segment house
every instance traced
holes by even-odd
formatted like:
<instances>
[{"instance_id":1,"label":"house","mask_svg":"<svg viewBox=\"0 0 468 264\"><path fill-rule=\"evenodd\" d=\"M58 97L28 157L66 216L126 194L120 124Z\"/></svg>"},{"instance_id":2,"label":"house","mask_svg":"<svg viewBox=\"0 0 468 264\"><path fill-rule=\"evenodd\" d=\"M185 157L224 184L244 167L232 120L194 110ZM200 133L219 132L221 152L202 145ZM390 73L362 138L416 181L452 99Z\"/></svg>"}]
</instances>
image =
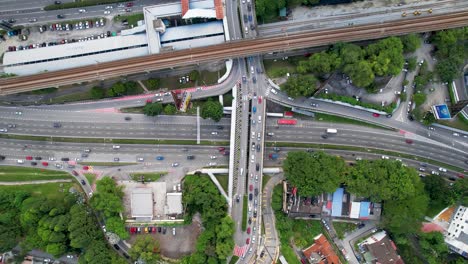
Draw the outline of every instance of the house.
<instances>
[{"instance_id":1,"label":"house","mask_svg":"<svg viewBox=\"0 0 468 264\"><path fill-rule=\"evenodd\" d=\"M313 264L341 264L338 256L334 251L332 246L322 233L314 238L315 243L309 247L303 250L303 253L309 262Z\"/></svg>"},{"instance_id":2,"label":"house","mask_svg":"<svg viewBox=\"0 0 468 264\"><path fill-rule=\"evenodd\" d=\"M459 206L453 214L449 225L448 230L445 234L445 240L450 250L459 254L466 258L468 257L468 208L463 206Z\"/></svg>"},{"instance_id":3,"label":"house","mask_svg":"<svg viewBox=\"0 0 468 264\"><path fill-rule=\"evenodd\" d=\"M385 231L381 231L372 235L364 241L359 244L359 248L364 257L366 263L377 264L404 264L403 259L398 255L396 246L388 237Z\"/></svg>"}]
</instances>

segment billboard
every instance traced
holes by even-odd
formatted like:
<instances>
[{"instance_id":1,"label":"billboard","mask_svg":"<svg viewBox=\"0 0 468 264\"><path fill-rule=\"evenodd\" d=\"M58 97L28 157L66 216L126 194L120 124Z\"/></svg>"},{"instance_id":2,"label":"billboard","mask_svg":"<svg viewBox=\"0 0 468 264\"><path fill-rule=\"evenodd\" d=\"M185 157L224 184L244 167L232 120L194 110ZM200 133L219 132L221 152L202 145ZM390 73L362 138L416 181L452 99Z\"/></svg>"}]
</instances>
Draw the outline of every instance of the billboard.
<instances>
[{"instance_id":1,"label":"billboard","mask_svg":"<svg viewBox=\"0 0 468 264\"><path fill-rule=\"evenodd\" d=\"M184 91L182 97L182 99L179 106L179 111L182 112L186 112L187 109L189 105L191 97L191 93L186 91Z\"/></svg>"},{"instance_id":2,"label":"billboard","mask_svg":"<svg viewBox=\"0 0 468 264\"><path fill-rule=\"evenodd\" d=\"M432 106L433 112L436 119L440 119L444 120L451 119L451 117L450 112L448 107L446 104L442 104L440 105L436 105Z\"/></svg>"}]
</instances>

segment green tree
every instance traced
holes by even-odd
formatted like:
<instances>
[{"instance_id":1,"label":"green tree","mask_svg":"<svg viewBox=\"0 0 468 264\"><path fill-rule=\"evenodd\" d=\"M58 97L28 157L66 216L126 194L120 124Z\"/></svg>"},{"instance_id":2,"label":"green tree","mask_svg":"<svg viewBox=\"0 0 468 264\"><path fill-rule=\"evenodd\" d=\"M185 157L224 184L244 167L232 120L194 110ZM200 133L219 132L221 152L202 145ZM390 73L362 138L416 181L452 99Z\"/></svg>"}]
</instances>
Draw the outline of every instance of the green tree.
<instances>
[{"instance_id":1,"label":"green tree","mask_svg":"<svg viewBox=\"0 0 468 264\"><path fill-rule=\"evenodd\" d=\"M425 190L428 195L429 199L429 203L430 207L434 206L438 208L442 207L444 205L449 205L454 197L453 192L449 188L448 184L442 177L435 175L427 175L423 180Z\"/></svg>"},{"instance_id":2,"label":"green tree","mask_svg":"<svg viewBox=\"0 0 468 264\"><path fill-rule=\"evenodd\" d=\"M340 42L333 46L332 51L337 54L337 55L340 59L341 63L341 68L343 68L347 65L352 64L356 64L360 62L363 58L364 53L362 49L358 46L354 44Z\"/></svg>"},{"instance_id":3,"label":"green tree","mask_svg":"<svg viewBox=\"0 0 468 264\"><path fill-rule=\"evenodd\" d=\"M80 259L80 263L95 264L111 264L111 254L104 241L102 240L93 240L89 246L86 250L84 256Z\"/></svg>"},{"instance_id":4,"label":"green tree","mask_svg":"<svg viewBox=\"0 0 468 264\"><path fill-rule=\"evenodd\" d=\"M423 124L428 125L429 125L435 122L436 120L432 112L426 112L426 113L423 119Z\"/></svg>"},{"instance_id":5,"label":"green tree","mask_svg":"<svg viewBox=\"0 0 468 264\"><path fill-rule=\"evenodd\" d=\"M446 257L448 253L448 249L447 245L444 240L444 235L439 232L430 232L428 233L421 233L419 236L419 244L424 256L429 263L443 263L446 261Z\"/></svg>"},{"instance_id":6,"label":"green tree","mask_svg":"<svg viewBox=\"0 0 468 264\"><path fill-rule=\"evenodd\" d=\"M156 239L149 235L142 236L138 236L135 242L132 247L129 251L129 255L131 256L133 260L141 259L149 264L154 263L159 263L157 262L160 258L159 251L159 244Z\"/></svg>"},{"instance_id":7,"label":"green tree","mask_svg":"<svg viewBox=\"0 0 468 264\"><path fill-rule=\"evenodd\" d=\"M103 213L106 217L110 217L115 216L122 212L123 212L122 198L123 196L122 186L118 186L110 177L105 177L100 180L96 182L96 186L97 192L96 191L91 199L91 205L94 209Z\"/></svg>"},{"instance_id":8,"label":"green tree","mask_svg":"<svg viewBox=\"0 0 468 264\"><path fill-rule=\"evenodd\" d=\"M144 106L143 111L145 115L150 116L156 116L162 113L163 109L163 105L162 104L157 102L158 103L148 103Z\"/></svg>"},{"instance_id":9,"label":"green tree","mask_svg":"<svg viewBox=\"0 0 468 264\"><path fill-rule=\"evenodd\" d=\"M413 34L410 34L403 36L400 38L403 45L403 50L405 53L412 52L416 51L421 45L421 41L420 37L416 34L412 33Z\"/></svg>"},{"instance_id":10,"label":"green tree","mask_svg":"<svg viewBox=\"0 0 468 264\"><path fill-rule=\"evenodd\" d=\"M230 216L226 215L221 221L221 222L216 228L217 241L216 242L216 251L218 258L222 260L227 259L227 257L231 255L234 248L234 242L233 238L234 232L234 223Z\"/></svg>"},{"instance_id":11,"label":"green tree","mask_svg":"<svg viewBox=\"0 0 468 264\"><path fill-rule=\"evenodd\" d=\"M219 122L223 116L223 107L219 101L214 101L211 98L202 105L201 112L201 117L204 119L211 118L214 122Z\"/></svg>"},{"instance_id":12,"label":"green tree","mask_svg":"<svg viewBox=\"0 0 468 264\"><path fill-rule=\"evenodd\" d=\"M85 248L95 239L100 235L99 231L96 227L95 222L93 218L90 214L90 210L83 205L77 205L72 206L70 210L70 221L68 227L70 243L71 247L79 249Z\"/></svg>"},{"instance_id":13,"label":"green tree","mask_svg":"<svg viewBox=\"0 0 468 264\"><path fill-rule=\"evenodd\" d=\"M309 56L308 65L308 71L321 75L327 74L332 72L336 70L336 69L341 63L340 59L336 53L323 51L319 53L316 53L310 57ZM298 66L298 70L299 72L299 68Z\"/></svg>"},{"instance_id":14,"label":"green tree","mask_svg":"<svg viewBox=\"0 0 468 264\"><path fill-rule=\"evenodd\" d=\"M93 99L100 99L104 97L105 93L104 89L100 87L96 86L95 86L90 90L90 94Z\"/></svg>"},{"instance_id":15,"label":"green tree","mask_svg":"<svg viewBox=\"0 0 468 264\"><path fill-rule=\"evenodd\" d=\"M291 76L287 81L282 88L288 95L289 96L294 98L302 96L307 97L311 96L315 91L317 86L317 79L312 75L294 75L296 76Z\"/></svg>"},{"instance_id":16,"label":"green tree","mask_svg":"<svg viewBox=\"0 0 468 264\"><path fill-rule=\"evenodd\" d=\"M128 232L125 229L125 222L120 217L116 216L115 217L111 217L106 220L106 227L108 231L116 234L123 240L127 239L129 236Z\"/></svg>"},{"instance_id":17,"label":"green tree","mask_svg":"<svg viewBox=\"0 0 468 264\"><path fill-rule=\"evenodd\" d=\"M159 87L160 83L160 80L155 78L151 78L151 79L146 80L147 88L151 90L155 90Z\"/></svg>"},{"instance_id":18,"label":"green tree","mask_svg":"<svg viewBox=\"0 0 468 264\"><path fill-rule=\"evenodd\" d=\"M457 77L459 69L458 70L459 63L455 60L448 59L444 59L444 60L439 61L436 66L436 71L439 76L443 82L450 82L454 80Z\"/></svg>"},{"instance_id":19,"label":"green tree","mask_svg":"<svg viewBox=\"0 0 468 264\"><path fill-rule=\"evenodd\" d=\"M168 115L172 115L176 114L177 110L175 106L171 104L169 104L165 106L164 109L164 114Z\"/></svg>"},{"instance_id":20,"label":"green tree","mask_svg":"<svg viewBox=\"0 0 468 264\"><path fill-rule=\"evenodd\" d=\"M121 82L120 81L116 83L112 85L112 86L108 91L108 95L112 97L124 95L126 93L126 89L125 85Z\"/></svg>"},{"instance_id":21,"label":"green tree","mask_svg":"<svg viewBox=\"0 0 468 264\"><path fill-rule=\"evenodd\" d=\"M411 57L406 61L408 61L408 65L407 66L409 71L414 71L416 68L417 62L417 58L415 57Z\"/></svg>"},{"instance_id":22,"label":"green tree","mask_svg":"<svg viewBox=\"0 0 468 264\"><path fill-rule=\"evenodd\" d=\"M293 152L289 152L283 166L286 179L294 186L298 188L299 193L304 196L318 195L324 192L334 192L339 186L342 181L346 169L344 160L339 157L328 155L323 152L317 152L312 154L302 151L295 151Z\"/></svg>"},{"instance_id":23,"label":"green tree","mask_svg":"<svg viewBox=\"0 0 468 264\"><path fill-rule=\"evenodd\" d=\"M413 97L413 99L415 103L417 106L421 106L426 100L426 94L421 92L422 93L415 93Z\"/></svg>"},{"instance_id":24,"label":"green tree","mask_svg":"<svg viewBox=\"0 0 468 264\"><path fill-rule=\"evenodd\" d=\"M375 77L373 72L372 67L367 61L362 60L355 64L349 64L344 67L343 71L350 77L353 82L353 84L359 87L366 87L372 84L374 80Z\"/></svg>"},{"instance_id":25,"label":"green tree","mask_svg":"<svg viewBox=\"0 0 468 264\"><path fill-rule=\"evenodd\" d=\"M394 75L399 74L402 68L404 63L403 50L403 45L400 39L396 37L388 37L366 47L366 52L368 57L367 61L371 64L374 74L379 76Z\"/></svg>"},{"instance_id":26,"label":"green tree","mask_svg":"<svg viewBox=\"0 0 468 264\"><path fill-rule=\"evenodd\" d=\"M195 82L199 80L200 76L200 75L199 71L195 70L192 70L189 75L190 80L193 82Z\"/></svg>"},{"instance_id":27,"label":"green tree","mask_svg":"<svg viewBox=\"0 0 468 264\"><path fill-rule=\"evenodd\" d=\"M139 84L133 81L129 81L125 83L124 82L125 90L125 94L130 95L139 93L138 92L138 88Z\"/></svg>"}]
</instances>

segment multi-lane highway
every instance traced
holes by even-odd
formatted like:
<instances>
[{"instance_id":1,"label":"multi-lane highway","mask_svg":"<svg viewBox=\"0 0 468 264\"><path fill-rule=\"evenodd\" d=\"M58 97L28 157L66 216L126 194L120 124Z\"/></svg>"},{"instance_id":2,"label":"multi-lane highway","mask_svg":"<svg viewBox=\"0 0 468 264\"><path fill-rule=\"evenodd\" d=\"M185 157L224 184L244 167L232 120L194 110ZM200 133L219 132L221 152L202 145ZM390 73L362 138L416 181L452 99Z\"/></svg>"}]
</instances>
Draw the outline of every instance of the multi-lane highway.
<instances>
[{"instance_id":1,"label":"multi-lane highway","mask_svg":"<svg viewBox=\"0 0 468 264\"><path fill-rule=\"evenodd\" d=\"M217 45L146 56L104 63L60 71L43 73L29 76L15 77L0 80L1 94L8 94L55 86L55 87L80 82L108 78L142 72L174 67L182 65L202 63L229 58L242 57L271 52L326 45L340 41L355 41L380 38L388 36L445 29L464 26L468 25L466 18L468 11L408 19L403 21L398 21L333 29L329 29L281 36L234 41Z\"/></svg>"}]
</instances>

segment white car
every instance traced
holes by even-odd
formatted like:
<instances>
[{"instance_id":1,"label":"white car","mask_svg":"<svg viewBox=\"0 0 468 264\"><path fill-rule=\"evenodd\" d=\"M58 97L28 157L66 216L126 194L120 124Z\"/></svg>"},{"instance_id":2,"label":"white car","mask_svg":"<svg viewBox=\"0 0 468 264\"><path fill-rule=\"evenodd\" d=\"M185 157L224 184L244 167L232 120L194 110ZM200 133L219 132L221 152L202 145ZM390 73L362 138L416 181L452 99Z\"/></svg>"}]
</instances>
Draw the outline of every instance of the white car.
<instances>
[{"instance_id":1,"label":"white car","mask_svg":"<svg viewBox=\"0 0 468 264\"><path fill-rule=\"evenodd\" d=\"M176 229L174 228L173 227L172 232L173 236L177 235L176 234Z\"/></svg>"},{"instance_id":2,"label":"white car","mask_svg":"<svg viewBox=\"0 0 468 264\"><path fill-rule=\"evenodd\" d=\"M141 158L141 157L137 159L139 162L143 162L144 160L144 158Z\"/></svg>"},{"instance_id":3,"label":"white car","mask_svg":"<svg viewBox=\"0 0 468 264\"><path fill-rule=\"evenodd\" d=\"M106 15L110 14L111 12L109 10L105 10L104 13Z\"/></svg>"},{"instance_id":4,"label":"white car","mask_svg":"<svg viewBox=\"0 0 468 264\"><path fill-rule=\"evenodd\" d=\"M439 172L435 171L431 171L431 174L434 175L439 175Z\"/></svg>"},{"instance_id":5,"label":"white car","mask_svg":"<svg viewBox=\"0 0 468 264\"><path fill-rule=\"evenodd\" d=\"M272 87L271 92L276 95L277 94L279 93L274 89Z\"/></svg>"},{"instance_id":6,"label":"white car","mask_svg":"<svg viewBox=\"0 0 468 264\"><path fill-rule=\"evenodd\" d=\"M215 162L211 162L207 165L211 166L215 166L218 164Z\"/></svg>"},{"instance_id":7,"label":"white car","mask_svg":"<svg viewBox=\"0 0 468 264\"><path fill-rule=\"evenodd\" d=\"M22 112L20 111L16 111L15 114L18 115L22 115Z\"/></svg>"},{"instance_id":8,"label":"white car","mask_svg":"<svg viewBox=\"0 0 468 264\"><path fill-rule=\"evenodd\" d=\"M172 163L171 166L174 167L178 167L179 165L179 163Z\"/></svg>"},{"instance_id":9,"label":"white car","mask_svg":"<svg viewBox=\"0 0 468 264\"><path fill-rule=\"evenodd\" d=\"M440 166L439 171L443 172L447 172L447 169L441 167Z\"/></svg>"},{"instance_id":10,"label":"white car","mask_svg":"<svg viewBox=\"0 0 468 264\"><path fill-rule=\"evenodd\" d=\"M106 232L106 226L104 225L103 224L102 228L104 232L105 234Z\"/></svg>"},{"instance_id":11,"label":"white car","mask_svg":"<svg viewBox=\"0 0 468 264\"><path fill-rule=\"evenodd\" d=\"M85 13L87 11L84 9L79 9L79 11L78 9L79 13Z\"/></svg>"},{"instance_id":12,"label":"white car","mask_svg":"<svg viewBox=\"0 0 468 264\"><path fill-rule=\"evenodd\" d=\"M217 131L213 131L212 133L211 131L211 135L218 135L218 132Z\"/></svg>"},{"instance_id":13,"label":"white car","mask_svg":"<svg viewBox=\"0 0 468 264\"><path fill-rule=\"evenodd\" d=\"M20 159L18 159L17 162L19 164L24 164L24 160Z\"/></svg>"},{"instance_id":14,"label":"white car","mask_svg":"<svg viewBox=\"0 0 468 264\"><path fill-rule=\"evenodd\" d=\"M113 6L106 6L105 9L113 9Z\"/></svg>"},{"instance_id":15,"label":"white car","mask_svg":"<svg viewBox=\"0 0 468 264\"><path fill-rule=\"evenodd\" d=\"M0 131L1 132L5 133L9 131L5 128L1 128Z\"/></svg>"},{"instance_id":16,"label":"white car","mask_svg":"<svg viewBox=\"0 0 468 264\"><path fill-rule=\"evenodd\" d=\"M113 145L113 149L120 149L120 146L118 145Z\"/></svg>"},{"instance_id":17,"label":"white car","mask_svg":"<svg viewBox=\"0 0 468 264\"><path fill-rule=\"evenodd\" d=\"M382 155L382 159L387 159L388 161L389 157L388 156Z\"/></svg>"},{"instance_id":18,"label":"white car","mask_svg":"<svg viewBox=\"0 0 468 264\"><path fill-rule=\"evenodd\" d=\"M453 135L454 136L458 136L456 137L460 136L459 133L454 132Z\"/></svg>"},{"instance_id":19,"label":"white car","mask_svg":"<svg viewBox=\"0 0 468 264\"><path fill-rule=\"evenodd\" d=\"M217 156L212 155L214 156L210 156L210 160L211 159L213 160L217 158Z\"/></svg>"}]
</instances>

